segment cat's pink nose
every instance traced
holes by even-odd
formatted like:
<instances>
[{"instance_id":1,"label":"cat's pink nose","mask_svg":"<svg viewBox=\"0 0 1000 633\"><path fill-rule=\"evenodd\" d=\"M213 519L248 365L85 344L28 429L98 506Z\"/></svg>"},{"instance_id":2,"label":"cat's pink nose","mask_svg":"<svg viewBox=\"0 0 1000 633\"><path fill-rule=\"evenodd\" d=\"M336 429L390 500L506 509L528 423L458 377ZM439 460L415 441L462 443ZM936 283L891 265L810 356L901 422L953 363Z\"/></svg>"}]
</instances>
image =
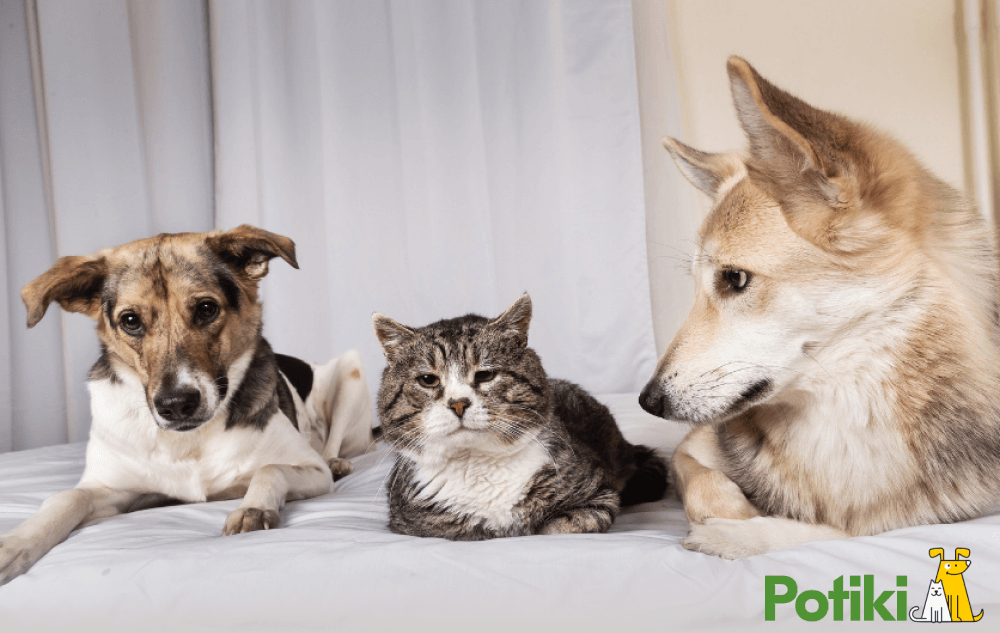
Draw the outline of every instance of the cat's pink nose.
<instances>
[{"instance_id":1,"label":"cat's pink nose","mask_svg":"<svg viewBox=\"0 0 1000 633\"><path fill-rule=\"evenodd\" d=\"M448 406L450 408L461 418L466 408L471 405L471 401L467 398L461 398L459 399L449 399Z\"/></svg>"}]
</instances>

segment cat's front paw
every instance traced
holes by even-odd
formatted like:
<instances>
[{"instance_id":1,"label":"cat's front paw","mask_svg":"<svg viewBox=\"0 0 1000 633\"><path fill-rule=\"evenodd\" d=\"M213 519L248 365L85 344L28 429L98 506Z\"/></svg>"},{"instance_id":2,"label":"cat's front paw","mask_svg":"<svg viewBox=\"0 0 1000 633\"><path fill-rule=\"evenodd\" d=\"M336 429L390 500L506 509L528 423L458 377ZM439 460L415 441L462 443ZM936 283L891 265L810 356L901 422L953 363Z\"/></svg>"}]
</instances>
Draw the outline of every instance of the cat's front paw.
<instances>
[{"instance_id":1,"label":"cat's front paw","mask_svg":"<svg viewBox=\"0 0 1000 633\"><path fill-rule=\"evenodd\" d=\"M330 468L334 482L349 475L353 472L353 465L349 460L342 458L335 457L327 461Z\"/></svg>"},{"instance_id":2,"label":"cat's front paw","mask_svg":"<svg viewBox=\"0 0 1000 633\"><path fill-rule=\"evenodd\" d=\"M538 530L538 534L546 535L561 534L566 534L581 533L582 531L572 520L565 516L560 516L546 523Z\"/></svg>"},{"instance_id":3,"label":"cat's front paw","mask_svg":"<svg viewBox=\"0 0 1000 633\"><path fill-rule=\"evenodd\" d=\"M10 534L0 536L0 586L5 584L28 571L33 565L46 552L40 551L38 545L33 546L23 538Z\"/></svg>"},{"instance_id":4,"label":"cat's front paw","mask_svg":"<svg viewBox=\"0 0 1000 633\"><path fill-rule=\"evenodd\" d=\"M240 507L228 516L223 531L223 536L245 533L260 530L265 530L277 527L280 521L278 512L274 510L248 507L248 508Z\"/></svg>"}]
</instances>

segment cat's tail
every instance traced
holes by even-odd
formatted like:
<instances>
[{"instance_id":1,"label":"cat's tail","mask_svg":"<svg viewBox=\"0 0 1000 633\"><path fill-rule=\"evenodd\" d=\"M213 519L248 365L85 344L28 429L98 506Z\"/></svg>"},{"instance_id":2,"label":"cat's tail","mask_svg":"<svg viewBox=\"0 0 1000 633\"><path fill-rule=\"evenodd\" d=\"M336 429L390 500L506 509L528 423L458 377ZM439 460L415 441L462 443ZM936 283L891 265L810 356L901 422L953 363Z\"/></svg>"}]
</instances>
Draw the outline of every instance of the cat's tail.
<instances>
[{"instance_id":1,"label":"cat's tail","mask_svg":"<svg viewBox=\"0 0 1000 633\"><path fill-rule=\"evenodd\" d=\"M916 622L927 622L931 619L915 616L915 613L920 610L920 606L918 605L913 607L912 607L909 613L909 620Z\"/></svg>"},{"instance_id":2,"label":"cat's tail","mask_svg":"<svg viewBox=\"0 0 1000 633\"><path fill-rule=\"evenodd\" d=\"M654 449L641 445L633 445L633 456L638 469L628 480L620 494L621 506L628 506L646 502L657 501L664 497L668 486L668 472L667 465L664 459L655 454Z\"/></svg>"}]
</instances>

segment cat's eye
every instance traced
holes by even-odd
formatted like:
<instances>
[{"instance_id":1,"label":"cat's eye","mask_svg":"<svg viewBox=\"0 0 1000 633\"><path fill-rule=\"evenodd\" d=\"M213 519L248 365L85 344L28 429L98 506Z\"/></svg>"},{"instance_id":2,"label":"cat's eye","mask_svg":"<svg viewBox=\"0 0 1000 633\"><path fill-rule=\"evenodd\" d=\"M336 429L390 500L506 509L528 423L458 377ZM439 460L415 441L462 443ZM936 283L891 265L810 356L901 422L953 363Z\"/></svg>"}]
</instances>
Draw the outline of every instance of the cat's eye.
<instances>
[{"instance_id":1,"label":"cat's eye","mask_svg":"<svg viewBox=\"0 0 1000 633\"><path fill-rule=\"evenodd\" d=\"M429 388L437 387L440 383L440 379L436 376L432 374L423 374L417 377L417 381L423 386Z\"/></svg>"},{"instance_id":2,"label":"cat's eye","mask_svg":"<svg viewBox=\"0 0 1000 633\"><path fill-rule=\"evenodd\" d=\"M210 300L203 300L196 305L194 313L195 321L200 324L205 325L213 321L219 315L219 308L218 304Z\"/></svg>"},{"instance_id":3,"label":"cat's eye","mask_svg":"<svg viewBox=\"0 0 1000 633\"><path fill-rule=\"evenodd\" d=\"M476 384L481 384L489 382L493 380L496 376L496 372L489 370L479 370L474 375L474 380Z\"/></svg>"},{"instance_id":4,"label":"cat's eye","mask_svg":"<svg viewBox=\"0 0 1000 633\"><path fill-rule=\"evenodd\" d=\"M140 317L135 312L126 312L119 316L119 322L122 328L130 335L137 336L142 333L143 325Z\"/></svg>"},{"instance_id":5,"label":"cat's eye","mask_svg":"<svg viewBox=\"0 0 1000 633\"><path fill-rule=\"evenodd\" d=\"M730 268L721 271L721 279L725 289L737 293L742 292L747 286L751 279L751 274L743 270Z\"/></svg>"}]
</instances>

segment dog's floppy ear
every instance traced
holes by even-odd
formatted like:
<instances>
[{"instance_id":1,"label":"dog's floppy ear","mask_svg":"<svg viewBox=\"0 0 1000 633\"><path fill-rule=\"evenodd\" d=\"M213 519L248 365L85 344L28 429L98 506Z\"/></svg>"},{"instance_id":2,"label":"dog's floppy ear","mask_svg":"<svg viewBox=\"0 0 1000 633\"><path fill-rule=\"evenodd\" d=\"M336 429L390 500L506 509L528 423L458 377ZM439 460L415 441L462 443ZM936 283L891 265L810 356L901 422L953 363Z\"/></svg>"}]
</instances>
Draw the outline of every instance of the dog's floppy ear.
<instances>
[{"instance_id":1,"label":"dog's floppy ear","mask_svg":"<svg viewBox=\"0 0 1000 633\"><path fill-rule=\"evenodd\" d=\"M929 557L933 558L937 557L941 560L943 560L944 554L944 550L941 548L934 548L929 550Z\"/></svg>"},{"instance_id":2,"label":"dog's floppy ear","mask_svg":"<svg viewBox=\"0 0 1000 633\"><path fill-rule=\"evenodd\" d=\"M372 322L375 333L383 349L384 355L388 358L404 343L415 335L414 331L388 317L375 312L372 316Z\"/></svg>"},{"instance_id":3,"label":"dog's floppy ear","mask_svg":"<svg viewBox=\"0 0 1000 633\"><path fill-rule=\"evenodd\" d=\"M229 264L253 280L258 280L268 273L268 262L275 257L280 257L294 268L299 269L296 259L294 242L289 238L249 225L242 225L228 231L212 235L206 238L206 245Z\"/></svg>"},{"instance_id":4,"label":"dog's floppy ear","mask_svg":"<svg viewBox=\"0 0 1000 633\"><path fill-rule=\"evenodd\" d=\"M58 302L63 309L69 312L83 313L96 319L100 312L100 295L107 272L107 263L104 256L66 256L61 258L47 271L26 285L20 293L27 311L27 327L32 328L41 320L52 300Z\"/></svg>"},{"instance_id":5,"label":"dog's floppy ear","mask_svg":"<svg viewBox=\"0 0 1000 633\"><path fill-rule=\"evenodd\" d=\"M683 175L697 188L708 195L714 198L723 182L728 178L738 173L743 167L740 159L732 154L715 154L703 152L693 148L673 138L665 137L662 142L664 146L669 152Z\"/></svg>"},{"instance_id":6,"label":"dog's floppy ear","mask_svg":"<svg viewBox=\"0 0 1000 633\"><path fill-rule=\"evenodd\" d=\"M492 331L508 334L513 334L523 347L527 344L529 327L532 316L532 303L528 293L524 293L500 316L489 322L488 326Z\"/></svg>"},{"instance_id":7,"label":"dog's floppy ear","mask_svg":"<svg viewBox=\"0 0 1000 633\"><path fill-rule=\"evenodd\" d=\"M856 188L849 181L849 169L842 154L833 149L834 145L844 143L851 133L849 122L839 116L819 110L768 82L749 63L738 57L731 57L727 65L733 98L739 120L749 140L750 154L748 165L763 178L779 202L791 229L804 238L821 246L829 246L831 222L835 211L846 207L853 202Z\"/></svg>"},{"instance_id":8,"label":"dog's floppy ear","mask_svg":"<svg viewBox=\"0 0 1000 633\"><path fill-rule=\"evenodd\" d=\"M956 548L955 553L955 557L957 561L960 557L969 558L971 554L970 550L966 548Z\"/></svg>"}]
</instances>

